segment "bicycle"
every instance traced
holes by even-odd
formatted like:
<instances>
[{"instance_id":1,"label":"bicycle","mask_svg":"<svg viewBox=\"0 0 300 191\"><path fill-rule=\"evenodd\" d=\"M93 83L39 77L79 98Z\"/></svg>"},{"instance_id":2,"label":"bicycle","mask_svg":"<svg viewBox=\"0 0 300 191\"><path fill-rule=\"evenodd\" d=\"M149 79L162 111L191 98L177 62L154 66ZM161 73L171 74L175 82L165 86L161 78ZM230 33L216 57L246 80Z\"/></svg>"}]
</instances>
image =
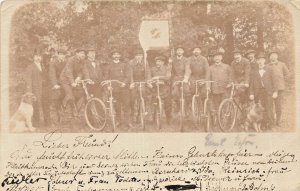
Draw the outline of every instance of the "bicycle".
<instances>
[{"instance_id":1,"label":"bicycle","mask_svg":"<svg viewBox=\"0 0 300 191\"><path fill-rule=\"evenodd\" d=\"M109 94L108 101L108 107L106 108L108 111L110 118L110 119L113 129L114 132L116 128L116 114L114 106L114 103L115 101L113 97L113 92L112 83L117 83L121 85L125 84L124 83L118 80L106 80L100 83L102 87L107 86Z\"/></svg>"},{"instance_id":2,"label":"bicycle","mask_svg":"<svg viewBox=\"0 0 300 191\"><path fill-rule=\"evenodd\" d=\"M195 93L192 98L192 112L193 116L194 124L198 125L202 125L205 127L205 131L208 132L209 132L211 119L211 115L209 107L209 93L210 93L208 88L206 88L206 96L204 100L204 102L202 105L202 100L199 88L199 86L210 83L214 83L215 81L196 80L195 82L196 88L195 86L196 90Z\"/></svg>"},{"instance_id":3,"label":"bicycle","mask_svg":"<svg viewBox=\"0 0 300 191\"><path fill-rule=\"evenodd\" d=\"M218 122L220 127L223 132L230 131L233 129L236 123L237 116L238 110L242 113L243 116L245 116L244 112L239 103L234 99L235 91L238 87L245 87L245 85L243 84L239 84L231 83L231 89L229 98L224 99L221 103L218 110Z\"/></svg>"},{"instance_id":4,"label":"bicycle","mask_svg":"<svg viewBox=\"0 0 300 191\"><path fill-rule=\"evenodd\" d=\"M106 124L106 109L105 105L101 99L94 97L92 96L94 95L90 95L87 88L87 84L88 84L92 81L88 79L86 80L81 80L77 81L78 86L80 83L85 93L85 96L87 101L85 105L85 109L84 114L85 120L87 124L92 130L101 131L103 130ZM75 105L75 109L77 110L77 108Z\"/></svg>"},{"instance_id":5,"label":"bicycle","mask_svg":"<svg viewBox=\"0 0 300 191\"><path fill-rule=\"evenodd\" d=\"M180 128L182 132L183 130L183 123L184 117L186 113L185 112L185 106L184 91L184 83L186 82L182 81L175 81L173 84L174 86L179 84L180 86Z\"/></svg>"},{"instance_id":6,"label":"bicycle","mask_svg":"<svg viewBox=\"0 0 300 191\"><path fill-rule=\"evenodd\" d=\"M139 120L143 129L145 129L145 113L146 115L145 106L145 101L142 93L143 87L146 83L147 82L135 82L132 84L136 85L137 83L138 87L139 97L137 101L136 106L138 113L136 121L138 121Z\"/></svg>"},{"instance_id":7,"label":"bicycle","mask_svg":"<svg viewBox=\"0 0 300 191\"><path fill-rule=\"evenodd\" d=\"M159 130L161 127L162 110L162 99L160 95L160 85L166 84L160 79L162 78L158 76L157 79L147 81L149 82L147 83L155 84L156 88L157 95L155 96L154 105L154 115L153 122L155 119L156 124Z\"/></svg>"}]
</instances>

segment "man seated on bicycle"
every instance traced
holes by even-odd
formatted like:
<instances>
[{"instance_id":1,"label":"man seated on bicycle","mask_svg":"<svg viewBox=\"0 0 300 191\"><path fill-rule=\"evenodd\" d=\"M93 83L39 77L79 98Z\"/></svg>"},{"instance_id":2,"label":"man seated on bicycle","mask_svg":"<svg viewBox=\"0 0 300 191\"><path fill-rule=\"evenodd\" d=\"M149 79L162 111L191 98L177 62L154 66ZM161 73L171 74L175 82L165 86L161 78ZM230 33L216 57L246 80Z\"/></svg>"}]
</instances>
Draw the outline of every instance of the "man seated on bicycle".
<instances>
[{"instance_id":1,"label":"man seated on bicycle","mask_svg":"<svg viewBox=\"0 0 300 191\"><path fill-rule=\"evenodd\" d=\"M161 80L163 84L160 85L160 95L164 103L164 107L166 116L167 123L170 124L171 120L171 115L172 105L170 90L170 86L169 82L171 77L171 67L167 65L165 65L166 59L164 56L157 56L155 59L155 66L151 68L151 74L152 76L151 81L157 80ZM153 97L157 96L157 92L156 88L154 88L152 89L153 93Z\"/></svg>"},{"instance_id":2,"label":"man seated on bicycle","mask_svg":"<svg viewBox=\"0 0 300 191\"><path fill-rule=\"evenodd\" d=\"M121 61L121 53L117 50L113 50L111 54L112 59L108 64L105 70L105 79L108 80L117 80L122 82L122 84L112 83L113 92L113 96L116 101L116 126L119 126L122 122L129 128L133 128L133 126L130 121L130 92L128 86L130 82L130 69L129 64L123 61ZM121 113L123 113L123 119L122 121Z\"/></svg>"},{"instance_id":3,"label":"man seated on bicycle","mask_svg":"<svg viewBox=\"0 0 300 191\"><path fill-rule=\"evenodd\" d=\"M49 76L51 87L51 107L54 109L58 116L59 117L58 113L60 106L61 108L63 97L64 99L64 93L61 88L61 83L59 78L62 71L66 64L65 58L66 50L62 48L60 48L59 50L58 48L57 54L51 61L49 65Z\"/></svg>"},{"instance_id":4,"label":"man seated on bicycle","mask_svg":"<svg viewBox=\"0 0 300 191\"><path fill-rule=\"evenodd\" d=\"M137 84L134 84L134 82L146 82L151 79L151 72L148 63L145 63L143 53L143 49L139 48L135 51L134 56L134 58L129 62L130 68L130 75L131 103L131 113L133 117L134 113L134 106L135 102L139 97L139 88ZM143 84L142 90L142 94L145 101L146 113L145 115L147 115L149 110L148 108L149 106L149 102L151 98L151 92L149 88L153 88L151 83L146 83L148 84Z\"/></svg>"},{"instance_id":5,"label":"man seated on bicycle","mask_svg":"<svg viewBox=\"0 0 300 191\"><path fill-rule=\"evenodd\" d=\"M201 54L201 48L199 47L195 47L193 50L193 54L189 59L189 65L191 73L190 80L190 91L191 95L194 95L196 92L195 86L196 87L195 81L198 80L209 80L209 65L207 59L203 56ZM200 89L200 93L202 100L204 100L206 95L206 89L210 89L209 83L205 85L203 85ZM191 104L191 100L187 103Z\"/></svg>"},{"instance_id":6,"label":"man seated on bicycle","mask_svg":"<svg viewBox=\"0 0 300 191\"><path fill-rule=\"evenodd\" d=\"M183 86L184 95L188 97L189 92L189 88L188 84L191 72L190 65L189 67L188 59L183 55L184 53L184 48L180 46L179 45L176 49L176 54L177 55L172 58L172 69L171 73L172 89L172 95L173 103L175 107L175 112L178 113L179 111L179 102L181 94L180 85L175 85L174 82L177 81L184 81L185 83Z\"/></svg>"},{"instance_id":7,"label":"man seated on bicycle","mask_svg":"<svg viewBox=\"0 0 300 191\"><path fill-rule=\"evenodd\" d=\"M232 70L233 68L233 79L234 83L239 84L244 84L244 87L240 86L236 89L236 94L239 99L239 101L242 105L247 103L248 99L248 92L250 77L250 73L251 67L250 69L250 64L249 60L243 57L242 56L241 51L236 49L233 53L234 53L234 59L232 63L231 64Z\"/></svg>"},{"instance_id":8,"label":"man seated on bicycle","mask_svg":"<svg viewBox=\"0 0 300 191\"><path fill-rule=\"evenodd\" d=\"M232 70L230 66L222 62L223 56L223 52L219 51L214 51L213 54L214 64L210 66L210 80L215 82L210 84L211 87L212 103L213 108L212 113L215 120L216 118L216 114L218 110L219 106L222 101L222 100L226 98L228 93L228 89L227 89L230 83L232 83Z\"/></svg>"},{"instance_id":9,"label":"man seated on bicycle","mask_svg":"<svg viewBox=\"0 0 300 191\"><path fill-rule=\"evenodd\" d=\"M78 86L78 81L82 79L83 74L83 70L85 55L85 50L81 48L77 48L75 52L75 55L69 58L67 61L66 65L62 71L60 75L60 77L61 85L64 91L65 95L64 99L63 100L63 106L65 110L68 104L69 105L70 105L72 112L74 116L78 115L77 110L76 112L75 98L77 100L83 96L83 90L79 87Z\"/></svg>"},{"instance_id":10,"label":"man seated on bicycle","mask_svg":"<svg viewBox=\"0 0 300 191\"><path fill-rule=\"evenodd\" d=\"M95 47L90 46L86 51L87 53L87 59L86 59L84 64L83 71L84 79L89 79L91 80L89 84L87 86L89 94L93 95L98 98L102 99L102 89L100 85L104 78L102 69L99 62L96 59L96 51Z\"/></svg>"}]
</instances>

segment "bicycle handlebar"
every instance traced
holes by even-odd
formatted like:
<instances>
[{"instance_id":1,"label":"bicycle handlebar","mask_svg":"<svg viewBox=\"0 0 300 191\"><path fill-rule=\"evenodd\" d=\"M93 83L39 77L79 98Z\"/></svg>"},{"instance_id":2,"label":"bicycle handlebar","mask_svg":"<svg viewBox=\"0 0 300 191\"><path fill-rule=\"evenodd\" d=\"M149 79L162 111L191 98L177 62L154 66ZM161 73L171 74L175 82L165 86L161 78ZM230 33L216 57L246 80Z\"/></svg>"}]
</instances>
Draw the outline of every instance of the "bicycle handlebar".
<instances>
[{"instance_id":1,"label":"bicycle handlebar","mask_svg":"<svg viewBox=\"0 0 300 191\"><path fill-rule=\"evenodd\" d=\"M210 81L206 80L208 81L204 80L195 80L196 85L197 84L204 85L202 84L213 83L218 83L215 81Z\"/></svg>"},{"instance_id":2,"label":"bicycle handlebar","mask_svg":"<svg viewBox=\"0 0 300 191\"><path fill-rule=\"evenodd\" d=\"M110 83L115 82L121 85L125 83L118 80L106 80L101 82L101 86L104 86Z\"/></svg>"},{"instance_id":3,"label":"bicycle handlebar","mask_svg":"<svg viewBox=\"0 0 300 191\"><path fill-rule=\"evenodd\" d=\"M138 84L147 84L149 82L135 82L131 83L135 85L136 84L140 85Z\"/></svg>"},{"instance_id":4,"label":"bicycle handlebar","mask_svg":"<svg viewBox=\"0 0 300 191\"><path fill-rule=\"evenodd\" d=\"M181 84L182 86L185 82L186 84L186 82L182 80L179 80L174 82L173 81L173 85Z\"/></svg>"},{"instance_id":5,"label":"bicycle handlebar","mask_svg":"<svg viewBox=\"0 0 300 191\"><path fill-rule=\"evenodd\" d=\"M84 80L80 80L76 81L76 83L77 85L82 84L84 85L89 83L93 81L90 79L86 79Z\"/></svg>"}]
</instances>

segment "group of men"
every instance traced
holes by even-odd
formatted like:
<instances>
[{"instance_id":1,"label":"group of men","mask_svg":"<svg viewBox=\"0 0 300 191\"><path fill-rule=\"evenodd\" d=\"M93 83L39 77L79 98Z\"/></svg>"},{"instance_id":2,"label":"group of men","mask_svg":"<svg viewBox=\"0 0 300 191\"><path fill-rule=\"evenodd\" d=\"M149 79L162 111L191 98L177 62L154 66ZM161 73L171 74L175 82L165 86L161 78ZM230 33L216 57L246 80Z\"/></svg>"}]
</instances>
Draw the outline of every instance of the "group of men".
<instances>
[{"instance_id":1,"label":"group of men","mask_svg":"<svg viewBox=\"0 0 300 191\"><path fill-rule=\"evenodd\" d=\"M207 58L202 55L201 47L194 47L192 51L192 56L188 57L184 57L185 47L178 46L175 50L175 55L168 59L164 56L160 55L155 58L152 67L144 58L144 51L138 47L134 53L134 58L129 61L125 61L122 57L122 53L118 50L112 50L110 62L102 63L96 58L96 49L92 47L76 49L75 54L67 59L65 50L59 49L46 68L42 62L42 55L38 52L33 55L33 63L27 68L26 79L28 90L37 96L37 101L34 105L33 126L40 126L40 115L42 110L45 126L50 125L50 104L57 111L60 107L65 108L69 105L74 113L76 101L83 96L82 89L77 82L82 79L89 79L88 89L89 93L101 99L107 99L107 88L99 86L103 80L119 80L123 84L113 84L113 95L116 102L116 108L117 124L123 124L129 128L133 128L131 114L135 113L133 105L139 94L137 85L133 82L147 82L143 89L143 95L146 101L146 115L151 115L152 111L151 105L152 99L156 94L155 84L150 82L158 79L163 82L160 90L163 101L167 124L171 122L173 116L179 111L180 87L174 84L175 81L184 81L183 89L185 98L187 102L187 109L191 104L191 98L195 93L195 80L201 80L214 81L214 83L208 83L200 87L201 96L204 100L207 91L210 92L212 103L212 113L215 114L222 100L227 97L232 83L238 83L244 86L236 91L241 103L246 103L250 100L262 103L266 111L265 120L267 126L280 125L282 109L282 93L285 89L286 80L289 75L289 71L286 65L282 62L278 61L278 52L274 51L269 52L268 57L262 52L257 53L253 50L247 51L244 58L242 52L238 50L233 51L234 58L231 64L226 64L222 62L224 51L217 50L210 53L212 62L210 65ZM275 107L275 116L273 110L273 104ZM268 64L265 60L269 60Z\"/></svg>"}]
</instances>

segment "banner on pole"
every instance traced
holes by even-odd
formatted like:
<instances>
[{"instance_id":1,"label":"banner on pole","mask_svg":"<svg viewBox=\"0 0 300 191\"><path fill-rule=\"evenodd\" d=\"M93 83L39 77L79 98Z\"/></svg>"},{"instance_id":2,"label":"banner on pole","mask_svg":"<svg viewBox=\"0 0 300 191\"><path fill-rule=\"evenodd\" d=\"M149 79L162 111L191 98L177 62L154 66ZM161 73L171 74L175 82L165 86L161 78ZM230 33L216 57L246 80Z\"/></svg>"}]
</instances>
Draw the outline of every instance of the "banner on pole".
<instances>
[{"instance_id":1,"label":"banner on pole","mask_svg":"<svg viewBox=\"0 0 300 191\"><path fill-rule=\"evenodd\" d=\"M169 46L169 25L168 20L143 20L141 24L139 34L139 40L141 45L144 50L148 50L160 48L168 48Z\"/></svg>"}]
</instances>

